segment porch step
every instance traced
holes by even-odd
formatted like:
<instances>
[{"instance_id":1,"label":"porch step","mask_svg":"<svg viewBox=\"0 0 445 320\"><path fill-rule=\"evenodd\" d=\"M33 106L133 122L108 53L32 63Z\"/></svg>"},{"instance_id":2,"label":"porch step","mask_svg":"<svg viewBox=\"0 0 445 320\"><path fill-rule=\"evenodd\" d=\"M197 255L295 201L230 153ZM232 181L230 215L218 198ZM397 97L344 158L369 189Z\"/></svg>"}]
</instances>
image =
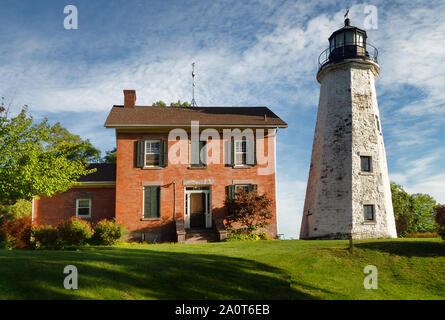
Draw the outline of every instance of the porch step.
<instances>
[{"instance_id":1,"label":"porch step","mask_svg":"<svg viewBox=\"0 0 445 320\"><path fill-rule=\"evenodd\" d=\"M219 240L219 239L218 235L214 229L186 229L186 232L185 239L184 243L200 243L215 242Z\"/></svg>"}]
</instances>

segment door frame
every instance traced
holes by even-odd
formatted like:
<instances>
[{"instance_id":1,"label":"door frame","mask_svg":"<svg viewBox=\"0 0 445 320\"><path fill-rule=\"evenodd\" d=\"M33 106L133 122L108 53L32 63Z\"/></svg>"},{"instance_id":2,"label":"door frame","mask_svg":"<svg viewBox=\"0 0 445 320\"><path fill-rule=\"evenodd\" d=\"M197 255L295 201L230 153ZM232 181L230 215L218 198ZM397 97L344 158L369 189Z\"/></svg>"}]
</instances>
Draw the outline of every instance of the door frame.
<instances>
[{"instance_id":1,"label":"door frame","mask_svg":"<svg viewBox=\"0 0 445 320\"><path fill-rule=\"evenodd\" d=\"M190 194L195 193L203 193L205 198L205 215L206 219L205 224L205 228L212 228L212 217L211 194L211 190L209 186L208 189L187 190L184 187L184 225L185 229L190 229L190 218L191 198Z\"/></svg>"}]
</instances>

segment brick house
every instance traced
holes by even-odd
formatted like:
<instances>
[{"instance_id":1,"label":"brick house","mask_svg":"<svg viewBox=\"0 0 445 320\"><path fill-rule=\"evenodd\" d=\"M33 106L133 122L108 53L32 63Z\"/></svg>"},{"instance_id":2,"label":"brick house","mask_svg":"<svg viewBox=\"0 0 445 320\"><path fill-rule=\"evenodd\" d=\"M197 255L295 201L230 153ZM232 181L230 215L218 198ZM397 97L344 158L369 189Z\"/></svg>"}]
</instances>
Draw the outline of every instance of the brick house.
<instances>
[{"instance_id":1,"label":"brick house","mask_svg":"<svg viewBox=\"0 0 445 320\"><path fill-rule=\"evenodd\" d=\"M113 106L105 123L105 127L115 129L117 149L117 164L91 164L97 171L78 180L80 184L66 192L49 197L41 197L33 202L33 220L35 224L55 224L62 219L76 216L91 220L93 224L104 218L115 218L117 222L126 225L130 239L160 242L167 241L190 242L204 240L220 240L225 238L224 218L228 212L223 203L226 196L231 197L238 188L244 188L248 191L257 189L260 194L267 193L272 200L272 217L268 222L266 230L272 238L277 236L275 164L275 138L278 128L286 128L287 124L266 107L165 107L135 106L136 94L134 90L124 90L124 105Z\"/></svg>"}]
</instances>

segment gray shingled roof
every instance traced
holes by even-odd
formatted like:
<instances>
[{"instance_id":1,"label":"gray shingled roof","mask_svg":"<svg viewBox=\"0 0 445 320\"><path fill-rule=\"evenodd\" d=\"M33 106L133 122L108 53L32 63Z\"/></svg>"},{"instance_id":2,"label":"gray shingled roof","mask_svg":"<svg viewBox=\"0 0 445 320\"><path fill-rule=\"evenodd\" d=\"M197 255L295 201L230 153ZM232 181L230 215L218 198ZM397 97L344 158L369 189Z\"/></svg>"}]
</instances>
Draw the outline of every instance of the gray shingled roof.
<instances>
[{"instance_id":1,"label":"gray shingled roof","mask_svg":"<svg viewBox=\"0 0 445 320\"><path fill-rule=\"evenodd\" d=\"M77 182L112 182L116 181L116 164L112 163L113 164L103 163L93 163L88 166L88 169L92 169L97 168L96 172L90 174L85 176L80 177Z\"/></svg>"},{"instance_id":2,"label":"gray shingled roof","mask_svg":"<svg viewBox=\"0 0 445 320\"><path fill-rule=\"evenodd\" d=\"M191 121L199 121L200 125L231 126L239 125L244 126L287 127L287 123L281 119L267 107L162 107L140 106L131 107L113 106L109 114L105 123L105 127L138 126L190 126Z\"/></svg>"}]
</instances>

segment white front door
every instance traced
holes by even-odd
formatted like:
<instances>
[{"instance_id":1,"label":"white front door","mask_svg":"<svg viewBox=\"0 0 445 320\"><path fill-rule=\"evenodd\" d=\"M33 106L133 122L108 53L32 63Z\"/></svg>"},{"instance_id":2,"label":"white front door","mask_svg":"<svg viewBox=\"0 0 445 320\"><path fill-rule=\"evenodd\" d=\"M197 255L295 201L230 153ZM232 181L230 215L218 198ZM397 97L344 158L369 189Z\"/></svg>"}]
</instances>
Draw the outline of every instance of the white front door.
<instances>
[{"instance_id":1,"label":"white front door","mask_svg":"<svg viewBox=\"0 0 445 320\"><path fill-rule=\"evenodd\" d=\"M185 194L185 201L184 224L185 228L212 228L211 201L211 194L208 188L198 189L190 190L186 189Z\"/></svg>"}]
</instances>

